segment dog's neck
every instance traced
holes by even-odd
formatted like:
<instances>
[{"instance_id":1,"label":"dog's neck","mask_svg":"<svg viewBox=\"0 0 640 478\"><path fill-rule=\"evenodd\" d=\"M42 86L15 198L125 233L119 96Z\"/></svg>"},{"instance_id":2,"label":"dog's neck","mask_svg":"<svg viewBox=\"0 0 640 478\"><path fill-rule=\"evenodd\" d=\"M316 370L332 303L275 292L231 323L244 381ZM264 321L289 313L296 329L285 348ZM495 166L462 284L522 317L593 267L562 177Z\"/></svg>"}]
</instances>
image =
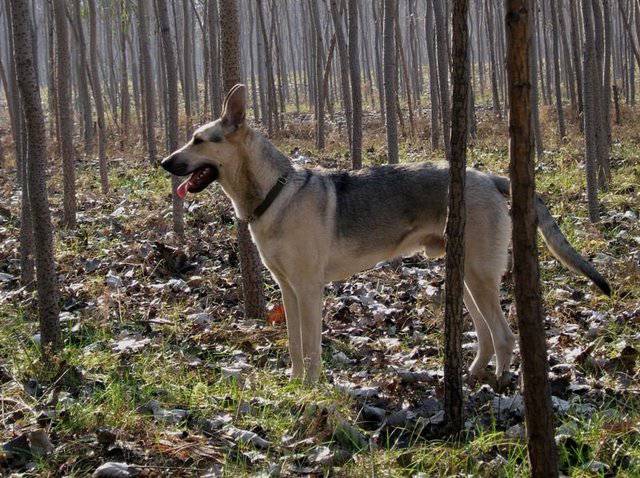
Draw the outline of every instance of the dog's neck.
<instances>
[{"instance_id":1,"label":"dog's neck","mask_svg":"<svg viewBox=\"0 0 640 478\"><path fill-rule=\"evenodd\" d=\"M256 131L247 127L246 137L244 143L244 156L233 181L221 182L224 190L232 201L237 216L241 219L247 219L251 217L256 209L274 186L280 177L290 174L294 169L291 161L266 138Z\"/></svg>"}]
</instances>

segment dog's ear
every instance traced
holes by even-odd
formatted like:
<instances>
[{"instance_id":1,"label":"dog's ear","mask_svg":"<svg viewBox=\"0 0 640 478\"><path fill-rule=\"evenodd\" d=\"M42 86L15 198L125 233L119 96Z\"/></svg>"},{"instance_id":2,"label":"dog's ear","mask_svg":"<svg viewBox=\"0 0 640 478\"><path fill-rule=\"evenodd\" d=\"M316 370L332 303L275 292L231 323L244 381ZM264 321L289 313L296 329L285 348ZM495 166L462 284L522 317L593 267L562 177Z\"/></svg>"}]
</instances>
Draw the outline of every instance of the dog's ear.
<instances>
[{"instance_id":1,"label":"dog's ear","mask_svg":"<svg viewBox=\"0 0 640 478\"><path fill-rule=\"evenodd\" d=\"M229 92L226 97L223 106L222 119L227 125L238 126L244 122L246 113L246 86L243 84L236 84Z\"/></svg>"}]
</instances>

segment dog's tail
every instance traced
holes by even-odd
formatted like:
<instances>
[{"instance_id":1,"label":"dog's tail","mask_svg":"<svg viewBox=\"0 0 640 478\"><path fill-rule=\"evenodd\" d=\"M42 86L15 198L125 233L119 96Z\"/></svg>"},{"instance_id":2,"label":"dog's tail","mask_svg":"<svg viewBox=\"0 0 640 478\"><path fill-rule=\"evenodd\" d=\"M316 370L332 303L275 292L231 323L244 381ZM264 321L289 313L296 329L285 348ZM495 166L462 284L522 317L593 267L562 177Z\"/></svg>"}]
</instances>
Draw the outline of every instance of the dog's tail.
<instances>
[{"instance_id":1,"label":"dog's tail","mask_svg":"<svg viewBox=\"0 0 640 478\"><path fill-rule=\"evenodd\" d=\"M564 235L540 196L536 193L536 202L535 207L538 220L538 227L549 249L553 255L557 259L569 269L585 276L591 280L605 295L611 296L611 287L604 277L594 268L592 264L583 258L573 247L568 241ZM492 179L498 191L506 197L510 197L510 182L507 178L491 175Z\"/></svg>"}]
</instances>

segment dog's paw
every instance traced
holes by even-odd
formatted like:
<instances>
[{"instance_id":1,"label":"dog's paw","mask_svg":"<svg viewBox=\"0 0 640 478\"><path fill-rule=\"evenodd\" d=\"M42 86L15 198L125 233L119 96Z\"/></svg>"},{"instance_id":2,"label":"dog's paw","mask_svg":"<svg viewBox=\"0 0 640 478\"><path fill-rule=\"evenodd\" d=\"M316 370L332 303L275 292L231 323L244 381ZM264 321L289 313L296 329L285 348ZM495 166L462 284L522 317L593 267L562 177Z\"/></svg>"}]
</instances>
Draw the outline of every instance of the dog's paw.
<instances>
[{"instance_id":1,"label":"dog's paw","mask_svg":"<svg viewBox=\"0 0 640 478\"><path fill-rule=\"evenodd\" d=\"M488 383L487 380L489 380L493 375L484 370L480 371L474 372L469 371L464 377L465 383L472 389L476 387L481 384Z\"/></svg>"},{"instance_id":2,"label":"dog's paw","mask_svg":"<svg viewBox=\"0 0 640 478\"><path fill-rule=\"evenodd\" d=\"M499 376L492 375L493 380L494 378L495 383L492 387L496 393L504 393L505 391L513 389L517 385L515 380L516 376L513 372L506 370Z\"/></svg>"}]
</instances>

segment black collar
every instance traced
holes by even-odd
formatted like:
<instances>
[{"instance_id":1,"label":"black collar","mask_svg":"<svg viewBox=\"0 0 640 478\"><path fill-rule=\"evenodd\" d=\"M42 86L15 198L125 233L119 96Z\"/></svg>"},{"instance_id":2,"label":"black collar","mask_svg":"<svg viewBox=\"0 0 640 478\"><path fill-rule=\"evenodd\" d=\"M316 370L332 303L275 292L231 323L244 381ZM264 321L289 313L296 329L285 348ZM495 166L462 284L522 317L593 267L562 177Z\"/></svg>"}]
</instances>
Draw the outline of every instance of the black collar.
<instances>
[{"instance_id":1,"label":"black collar","mask_svg":"<svg viewBox=\"0 0 640 478\"><path fill-rule=\"evenodd\" d=\"M269 191L263 201L257 206L248 220L248 222L252 222L256 220L262 216L276 199L284 187L287 183L288 179L286 174L279 177L275 184Z\"/></svg>"}]
</instances>

